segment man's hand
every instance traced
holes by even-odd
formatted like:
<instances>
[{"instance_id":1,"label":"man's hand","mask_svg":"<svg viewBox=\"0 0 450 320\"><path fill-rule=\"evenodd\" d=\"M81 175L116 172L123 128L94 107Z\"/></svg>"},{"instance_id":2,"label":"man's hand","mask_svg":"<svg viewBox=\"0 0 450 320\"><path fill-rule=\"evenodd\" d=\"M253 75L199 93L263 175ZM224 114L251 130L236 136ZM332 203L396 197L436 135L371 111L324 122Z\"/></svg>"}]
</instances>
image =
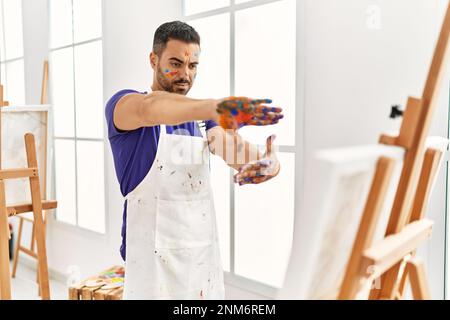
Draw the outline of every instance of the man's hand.
<instances>
[{"instance_id":1,"label":"man's hand","mask_svg":"<svg viewBox=\"0 0 450 320\"><path fill-rule=\"evenodd\" d=\"M229 97L218 102L217 109L217 113L219 114L218 121L219 125L226 130L237 130L244 126L252 125L261 126L276 124L283 117L281 108L271 107L262 104L269 104L273 101L269 99L261 99L255 100L244 97Z\"/></svg>"},{"instance_id":2,"label":"man's hand","mask_svg":"<svg viewBox=\"0 0 450 320\"><path fill-rule=\"evenodd\" d=\"M279 174L280 168L280 164L272 147L273 142L277 136L273 135L267 138L266 147L266 152L262 159L251 163L246 164L240 168L239 172L234 176L235 183L239 183L240 186L248 184L258 184L269 180L273 178Z\"/></svg>"}]
</instances>

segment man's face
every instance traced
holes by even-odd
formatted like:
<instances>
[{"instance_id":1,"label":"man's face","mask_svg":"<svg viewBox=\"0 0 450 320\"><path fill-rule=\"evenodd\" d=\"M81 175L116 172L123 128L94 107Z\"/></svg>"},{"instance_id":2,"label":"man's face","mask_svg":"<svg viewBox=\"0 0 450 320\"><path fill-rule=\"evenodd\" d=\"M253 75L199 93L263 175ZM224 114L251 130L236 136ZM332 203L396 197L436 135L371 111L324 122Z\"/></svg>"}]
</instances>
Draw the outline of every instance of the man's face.
<instances>
[{"instance_id":1,"label":"man's face","mask_svg":"<svg viewBox=\"0 0 450 320\"><path fill-rule=\"evenodd\" d=\"M169 40L160 57L153 53L151 56L152 67L155 71L156 75L156 80L162 89L169 92L185 95L190 91L194 82L197 72L197 66L199 62L200 49L199 45L191 43L187 43L177 40Z\"/></svg>"}]
</instances>

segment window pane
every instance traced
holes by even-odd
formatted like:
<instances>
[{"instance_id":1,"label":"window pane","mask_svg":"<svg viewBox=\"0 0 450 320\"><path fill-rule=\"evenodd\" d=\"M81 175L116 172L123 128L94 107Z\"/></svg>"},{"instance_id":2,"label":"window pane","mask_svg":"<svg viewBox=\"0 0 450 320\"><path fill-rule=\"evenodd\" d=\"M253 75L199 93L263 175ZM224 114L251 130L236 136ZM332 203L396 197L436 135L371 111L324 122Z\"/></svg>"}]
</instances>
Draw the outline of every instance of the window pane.
<instances>
[{"instance_id":1,"label":"window pane","mask_svg":"<svg viewBox=\"0 0 450 320\"><path fill-rule=\"evenodd\" d=\"M25 105L25 90L24 67L24 59L14 60L16 61L6 63L6 75L7 79L6 86L6 100L10 102L11 105Z\"/></svg>"},{"instance_id":2,"label":"window pane","mask_svg":"<svg viewBox=\"0 0 450 320\"><path fill-rule=\"evenodd\" d=\"M75 141L55 139L55 175L56 173L55 182L56 198L58 202L58 207L56 213L57 220L76 225L76 193L75 170Z\"/></svg>"},{"instance_id":3,"label":"window pane","mask_svg":"<svg viewBox=\"0 0 450 320\"><path fill-rule=\"evenodd\" d=\"M211 185L213 190L215 210L216 212L217 222L219 237L221 256L224 270L230 272L230 170L229 168L222 159L216 156L211 156Z\"/></svg>"},{"instance_id":4,"label":"window pane","mask_svg":"<svg viewBox=\"0 0 450 320\"><path fill-rule=\"evenodd\" d=\"M76 43L93 39L101 37L102 31L102 0L73 0L74 28L74 40Z\"/></svg>"},{"instance_id":5,"label":"window pane","mask_svg":"<svg viewBox=\"0 0 450 320\"><path fill-rule=\"evenodd\" d=\"M75 77L76 113L77 137L92 138L103 138L103 82L102 53L102 41L95 42L86 44L75 47Z\"/></svg>"},{"instance_id":6,"label":"window pane","mask_svg":"<svg viewBox=\"0 0 450 320\"><path fill-rule=\"evenodd\" d=\"M55 48L71 44L73 40L72 35L72 0L50 0L50 40L51 48Z\"/></svg>"},{"instance_id":7,"label":"window pane","mask_svg":"<svg viewBox=\"0 0 450 320\"><path fill-rule=\"evenodd\" d=\"M14 0L3 0L3 11L5 39L6 55L6 59L12 59L16 58L23 57L23 29L22 6L22 1Z\"/></svg>"},{"instance_id":8,"label":"window pane","mask_svg":"<svg viewBox=\"0 0 450 320\"><path fill-rule=\"evenodd\" d=\"M184 0L184 14L186 15L190 15L198 13L216 9L228 6L230 5L230 1L228 0Z\"/></svg>"},{"instance_id":9,"label":"window pane","mask_svg":"<svg viewBox=\"0 0 450 320\"><path fill-rule=\"evenodd\" d=\"M4 61L6 59L5 56L5 47L4 38L3 19L2 11L3 5L1 1L0 2L0 61Z\"/></svg>"},{"instance_id":10,"label":"window pane","mask_svg":"<svg viewBox=\"0 0 450 320\"><path fill-rule=\"evenodd\" d=\"M196 98L219 98L228 96L230 93L230 21L229 13L192 21L189 22L197 31L200 35L202 40L201 45L201 52L196 80L190 95Z\"/></svg>"},{"instance_id":11,"label":"window pane","mask_svg":"<svg viewBox=\"0 0 450 320\"><path fill-rule=\"evenodd\" d=\"M54 111L54 129L56 137L74 137L74 94L73 65L73 48L67 48L51 52L51 56L50 67L52 100Z\"/></svg>"},{"instance_id":12,"label":"window pane","mask_svg":"<svg viewBox=\"0 0 450 320\"><path fill-rule=\"evenodd\" d=\"M276 106L283 107L285 118L280 121L280 125L264 127L244 127L241 132L244 136L252 137L251 141L260 144L265 144L266 137L273 133L277 134L277 143L281 145L295 145L295 91L296 69L296 44L295 1L285 0L236 12L236 50L235 79L237 96L248 96L254 98L271 98Z\"/></svg>"},{"instance_id":13,"label":"window pane","mask_svg":"<svg viewBox=\"0 0 450 320\"><path fill-rule=\"evenodd\" d=\"M105 233L105 206L104 183L104 146L103 142L82 141L77 141L77 155L78 209L78 226L101 233Z\"/></svg>"},{"instance_id":14,"label":"window pane","mask_svg":"<svg viewBox=\"0 0 450 320\"><path fill-rule=\"evenodd\" d=\"M281 153L278 155L281 165L281 172L276 178L259 185L236 186L235 196L236 246L235 250L236 258L235 268L236 274L276 287L281 287L288 261L292 242L294 211L294 178L295 154Z\"/></svg>"}]
</instances>

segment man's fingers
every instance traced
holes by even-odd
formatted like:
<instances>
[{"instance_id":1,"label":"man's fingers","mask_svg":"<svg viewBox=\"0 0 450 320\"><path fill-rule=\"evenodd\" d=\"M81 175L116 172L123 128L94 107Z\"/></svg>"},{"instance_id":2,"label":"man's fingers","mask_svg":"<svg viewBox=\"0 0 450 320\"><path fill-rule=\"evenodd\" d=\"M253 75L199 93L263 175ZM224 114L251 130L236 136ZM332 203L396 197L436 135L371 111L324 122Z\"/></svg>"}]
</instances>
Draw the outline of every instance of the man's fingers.
<instances>
[{"instance_id":1,"label":"man's fingers","mask_svg":"<svg viewBox=\"0 0 450 320\"><path fill-rule=\"evenodd\" d=\"M270 178L264 177L257 177L255 178L248 178L245 180L240 181L239 184L241 186L251 184L259 184L268 180Z\"/></svg>"},{"instance_id":2,"label":"man's fingers","mask_svg":"<svg viewBox=\"0 0 450 320\"><path fill-rule=\"evenodd\" d=\"M264 163L260 163L249 166L246 170L242 170L242 169L234 176L234 180L235 182L239 182L247 178L262 177L269 175L268 169L272 165L268 162L262 162Z\"/></svg>"},{"instance_id":3,"label":"man's fingers","mask_svg":"<svg viewBox=\"0 0 450 320\"><path fill-rule=\"evenodd\" d=\"M279 119L284 116L278 113L270 112L266 113L255 113L253 117L254 119L265 120L277 119L277 118Z\"/></svg>"},{"instance_id":4,"label":"man's fingers","mask_svg":"<svg viewBox=\"0 0 450 320\"><path fill-rule=\"evenodd\" d=\"M247 125L262 126L272 125L277 124L282 117L278 117L280 118L269 119L271 120L265 120L253 119L248 122Z\"/></svg>"},{"instance_id":5,"label":"man's fingers","mask_svg":"<svg viewBox=\"0 0 450 320\"><path fill-rule=\"evenodd\" d=\"M264 103L267 104L271 104L272 102L272 100L270 99L251 99L250 102L252 104L260 104Z\"/></svg>"},{"instance_id":6,"label":"man's fingers","mask_svg":"<svg viewBox=\"0 0 450 320\"><path fill-rule=\"evenodd\" d=\"M234 176L235 180L239 180L243 178L248 177L253 175L253 173L259 172L261 171L261 167L255 166L250 166L252 167L248 167L246 170L242 170L240 171Z\"/></svg>"},{"instance_id":7,"label":"man's fingers","mask_svg":"<svg viewBox=\"0 0 450 320\"><path fill-rule=\"evenodd\" d=\"M272 148L274 140L276 139L276 135L272 135L268 137L266 141L266 156L270 156L272 152Z\"/></svg>"},{"instance_id":8,"label":"man's fingers","mask_svg":"<svg viewBox=\"0 0 450 320\"><path fill-rule=\"evenodd\" d=\"M269 167L272 163L270 160L265 159L254 163L251 163L243 165L240 169L239 172L240 173L253 170L258 170Z\"/></svg>"},{"instance_id":9,"label":"man's fingers","mask_svg":"<svg viewBox=\"0 0 450 320\"><path fill-rule=\"evenodd\" d=\"M243 180L250 178L265 176L264 175L261 171L262 170L249 170L244 172L236 174L234 177L234 181L237 183L238 183Z\"/></svg>"},{"instance_id":10,"label":"man's fingers","mask_svg":"<svg viewBox=\"0 0 450 320\"><path fill-rule=\"evenodd\" d=\"M260 170L249 170L247 171L246 171L236 175L236 179L239 180L241 180L245 178L261 176Z\"/></svg>"},{"instance_id":11,"label":"man's fingers","mask_svg":"<svg viewBox=\"0 0 450 320\"><path fill-rule=\"evenodd\" d=\"M281 114L281 113L283 110L282 108L276 107L272 107L261 105L259 105L255 107L255 113L261 113L266 114L272 112L270 113L274 113Z\"/></svg>"}]
</instances>

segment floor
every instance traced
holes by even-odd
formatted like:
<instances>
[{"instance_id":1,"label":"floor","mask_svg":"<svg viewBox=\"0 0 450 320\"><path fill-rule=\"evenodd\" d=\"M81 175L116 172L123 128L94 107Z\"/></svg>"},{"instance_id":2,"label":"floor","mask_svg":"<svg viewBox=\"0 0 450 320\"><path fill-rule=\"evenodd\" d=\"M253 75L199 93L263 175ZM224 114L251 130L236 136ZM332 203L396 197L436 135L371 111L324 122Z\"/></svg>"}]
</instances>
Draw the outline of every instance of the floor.
<instances>
[{"instance_id":1,"label":"floor","mask_svg":"<svg viewBox=\"0 0 450 320\"><path fill-rule=\"evenodd\" d=\"M38 287L36 281L36 271L27 266L21 265L19 263L17 270L16 277L12 281L12 296L13 300L39 300L40 298L38 295ZM68 296L68 290L66 284L55 280L56 279L50 279L50 294L52 300L67 300Z\"/></svg>"}]
</instances>

